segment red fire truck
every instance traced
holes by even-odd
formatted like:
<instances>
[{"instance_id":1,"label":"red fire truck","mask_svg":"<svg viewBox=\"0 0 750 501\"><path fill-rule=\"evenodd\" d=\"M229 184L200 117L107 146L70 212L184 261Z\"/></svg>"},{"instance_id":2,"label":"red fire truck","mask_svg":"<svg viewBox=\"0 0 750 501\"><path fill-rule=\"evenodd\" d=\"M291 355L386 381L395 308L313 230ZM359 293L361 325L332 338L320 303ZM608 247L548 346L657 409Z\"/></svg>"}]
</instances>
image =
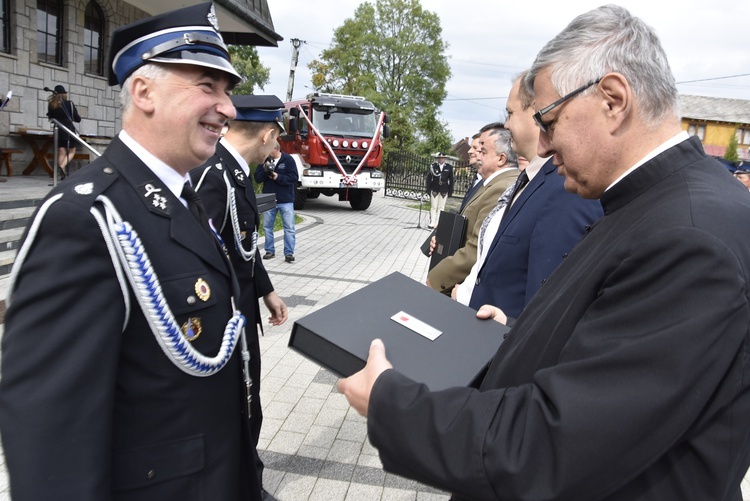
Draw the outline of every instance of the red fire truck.
<instances>
[{"instance_id":1,"label":"red fire truck","mask_svg":"<svg viewBox=\"0 0 750 501\"><path fill-rule=\"evenodd\" d=\"M386 114L378 111L372 103L359 96L315 93L304 99L286 103L288 123L287 134L279 138L281 149L293 157L297 165L299 176L294 205L295 209L303 209L306 200L316 198L321 194L328 196L338 195L340 201L348 201L354 210L366 210L370 205L373 193L384 187L384 175L379 169L383 154L381 137L388 137L389 131Z\"/></svg>"}]
</instances>

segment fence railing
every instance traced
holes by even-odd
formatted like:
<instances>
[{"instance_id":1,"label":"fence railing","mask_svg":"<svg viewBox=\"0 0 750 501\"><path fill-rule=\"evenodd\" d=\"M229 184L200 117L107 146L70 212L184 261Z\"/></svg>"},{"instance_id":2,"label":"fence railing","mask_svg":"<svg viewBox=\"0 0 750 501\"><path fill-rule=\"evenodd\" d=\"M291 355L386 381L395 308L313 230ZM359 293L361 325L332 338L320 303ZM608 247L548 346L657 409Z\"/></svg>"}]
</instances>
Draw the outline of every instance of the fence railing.
<instances>
[{"instance_id":1,"label":"fence railing","mask_svg":"<svg viewBox=\"0 0 750 501\"><path fill-rule=\"evenodd\" d=\"M434 157L417 154L405 151L391 151L386 154L383 163L383 170L385 174L385 195L400 198L430 200L426 190L426 179L429 167L435 161ZM474 181L476 174L476 170L463 163L454 164L454 187L452 196L459 199L463 197Z\"/></svg>"}]
</instances>

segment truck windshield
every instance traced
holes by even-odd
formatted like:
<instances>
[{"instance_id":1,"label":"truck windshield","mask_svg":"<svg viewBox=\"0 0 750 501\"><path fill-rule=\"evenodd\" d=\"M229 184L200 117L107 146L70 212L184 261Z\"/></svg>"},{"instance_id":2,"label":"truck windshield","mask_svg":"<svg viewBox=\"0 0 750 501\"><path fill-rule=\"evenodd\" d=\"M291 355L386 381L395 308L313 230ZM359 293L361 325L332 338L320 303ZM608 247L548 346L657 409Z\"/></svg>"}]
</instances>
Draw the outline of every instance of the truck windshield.
<instances>
[{"instance_id":1,"label":"truck windshield","mask_svg":"<svg viewBox=\"0 0 750 501\"><path fill-rule=\"evenodd\" d=\"M322 135L332 135L370 138L374 135L377 124L375 113L363 114L357 114L340 111L330 112L326 110L321 110L313 109L312 122Z\"/></svg>"}]
</instances>

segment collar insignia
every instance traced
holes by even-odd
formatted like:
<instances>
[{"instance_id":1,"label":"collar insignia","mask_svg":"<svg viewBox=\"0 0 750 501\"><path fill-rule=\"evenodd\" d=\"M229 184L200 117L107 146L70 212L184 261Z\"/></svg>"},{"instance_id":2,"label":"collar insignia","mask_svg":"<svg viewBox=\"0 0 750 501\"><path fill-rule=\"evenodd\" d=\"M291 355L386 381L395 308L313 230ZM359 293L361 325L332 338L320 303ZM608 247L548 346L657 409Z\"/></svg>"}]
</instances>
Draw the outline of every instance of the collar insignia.
<instances>
[{"instance_id":1,"label":"collar insignia","mask_svg":"<svg viewBox=\"0 0 750 501\"><path fill-rule=\"evenodd\" d=\"M168 209L167 199L161 188L157 188L153 183L147 183L141 186L144 198L150 202L148 205L159 212L166 213Z\"/></svg>"}]
</instances>

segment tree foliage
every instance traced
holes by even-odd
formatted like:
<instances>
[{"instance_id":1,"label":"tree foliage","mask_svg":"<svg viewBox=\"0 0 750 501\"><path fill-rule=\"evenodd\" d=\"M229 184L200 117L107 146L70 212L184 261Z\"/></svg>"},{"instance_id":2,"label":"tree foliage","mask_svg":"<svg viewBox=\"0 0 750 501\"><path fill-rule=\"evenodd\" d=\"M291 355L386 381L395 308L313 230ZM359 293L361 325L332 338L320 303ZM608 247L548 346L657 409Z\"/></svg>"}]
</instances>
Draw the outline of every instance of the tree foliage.
<instances>
[{"instance_id":1,"label":"tree foliage","mask_svg":"<svg viewBox=\"0 0 750 501\"><path fill-rule=\"evenodd\" d=\"M419 0L376 0L375 4L365 1L356 10L353 17L345 20L335 31L332 46L321 53L320 59L311 62L308 66L313 73L312 82L314 88L319 91L363 96L388 113L390 120L391 136L386 146L399 146L414 150L449 149L452 142L446 124L440 120L439 109L446 95L445 85L451 74L446 54L448 44L442 40L442 30L439 17L435 13L423 9Z\"/></svg>"},{"instance_id":2,"label":"tree foliage","mask_svg":"<svg viewBox=\"0 0 750 501\"><path fill-rule=\"evenodd\" d=\"M236 86L233 93L239 95L252 94L256 88L262 89L269 83L270 77L270 69L262 65L256 47L252 46L234 45L229 45L228 47L232 63L235 69L245 80Z\"/></svg>"},{"instance_id":3,"label":"tree foliage","mask_svg":"<svg viewBox=\"0 0 750 501\"><path fill-rule=\"evenodd\" d=\"M737 129L735 129L731 136L723 158L727 160L735 163L739 161L737 132Z\"/></svg>"}]
</instances>

